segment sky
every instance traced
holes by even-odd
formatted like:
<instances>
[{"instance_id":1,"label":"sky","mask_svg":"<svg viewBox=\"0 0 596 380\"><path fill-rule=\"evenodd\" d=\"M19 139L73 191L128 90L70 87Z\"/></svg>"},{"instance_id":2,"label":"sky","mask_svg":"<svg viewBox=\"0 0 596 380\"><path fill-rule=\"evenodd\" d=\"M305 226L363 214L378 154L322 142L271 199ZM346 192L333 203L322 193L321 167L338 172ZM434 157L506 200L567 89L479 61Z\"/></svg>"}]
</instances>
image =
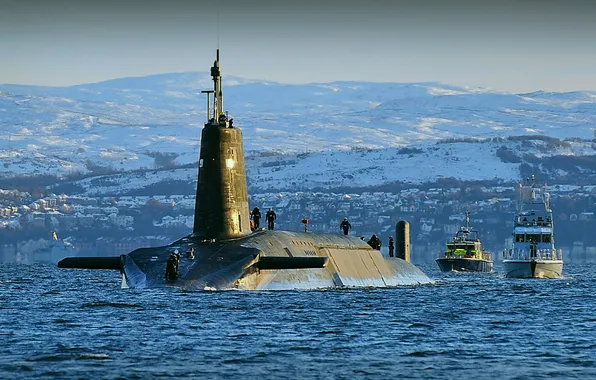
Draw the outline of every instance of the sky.
<instances>
[{"instance_id":1,"label":"sky","mask_svg":"<svg viewBox=\"0 0 596 380\"><path fill-rule=\"evenodd\" d=\"M462 86L485 87L508 92L596 90L596 2L585 0L475 0L346 0L342 1L320 0L222 0L218 1L190 0L0 0L0 83L62 86L103 81L116 78L174 72L207 71L213 62L216 47L220 48L223 74L286 83L306 83L344 80L386 82L422 82L435 81Z\"/></svg>"}]
</instances>

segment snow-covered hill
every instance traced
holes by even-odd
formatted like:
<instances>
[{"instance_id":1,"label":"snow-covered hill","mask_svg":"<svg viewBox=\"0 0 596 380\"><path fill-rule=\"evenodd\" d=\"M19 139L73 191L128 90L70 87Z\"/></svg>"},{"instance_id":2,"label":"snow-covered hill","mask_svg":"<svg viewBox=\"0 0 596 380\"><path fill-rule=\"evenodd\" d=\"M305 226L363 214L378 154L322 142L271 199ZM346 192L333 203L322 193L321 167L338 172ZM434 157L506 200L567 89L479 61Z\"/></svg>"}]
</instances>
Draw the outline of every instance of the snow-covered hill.
<instances>
[{"instance_id":1,"label":"snow-covered hill","mask_svg":"<svg viewBox=\"0 0 596 380\"><path fill-rule=\"evenodd\" d=\"M342 82L301 85L288 85L229 77L224 77L225 107L244 133L250 182L264 188L284 188L293 182L301 185L331 187L342 185L372 185L400 181L420 182L445 177L477 179L513 179L519 177L519 162L505 162L495 155L502 143L485 141L489 138L524 135L550 136L561 139L573 137L592 139L596 125L596 92L507 94L484 89L455 87L438 83L386 83ZM212 86L207 72L157 75L139 78L126 78L99 83L61 88L8 85L0 85L0 178L51 173L61 175L107 170L132 170L187 165L192 168L167 173L189 179L195 177L201 129L206 117L206 100L199 92ZM573 147L539 154L594 155L590 142L575 142ZM485 139L484 143L465 143L437 144L438 140L471 137ZM523 149L512 142L507 142L507 149ZM411 154L404 147L420 149Z\"/></svg>"},{"instance_id":2,"label":"snow-covered hill","mask_svg":"<svg viewBox=\"0 0 596 380\"><path fill-rule=\"evenodd\" d=\"M549 183L581 174L587 180L591 180L586 173L587 165L596 170L596 148L590 141L562 141L554 139L513 138L509 139L496 138L474 141L446 141L421 143L415 148L355 149L347 151L273 155L254 155L247 157L246 164L250 192L295 191L366 188L401 183L405 185L427 183L449 178L465 181L482 181L515 182L530 174L543 173ZM89 196L144 195L161 194L194 194L197 183L197 166L192 167L121 173L91 177L71 182L69 193L77 193ZM579 157L587 160L577 162L550 162L547 157ZM521 165L525 165L533 173L524 173ZM546 161L542 166L540 160Z\"/></svg>"}]
</instances>

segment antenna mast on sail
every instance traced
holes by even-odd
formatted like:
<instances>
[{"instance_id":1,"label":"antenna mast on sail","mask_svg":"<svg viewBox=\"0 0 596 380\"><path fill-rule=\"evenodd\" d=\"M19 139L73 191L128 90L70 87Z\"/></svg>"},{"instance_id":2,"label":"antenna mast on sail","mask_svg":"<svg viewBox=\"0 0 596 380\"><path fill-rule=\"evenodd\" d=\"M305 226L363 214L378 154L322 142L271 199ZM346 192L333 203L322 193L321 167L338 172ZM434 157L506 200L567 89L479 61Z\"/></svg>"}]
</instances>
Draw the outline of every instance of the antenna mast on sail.
<instances>
[{"instance_id":1,"label":"antenna mast on sail","mask_svg":"<svg viewBox=\"0 0 596 380\"><path fill-rule=\"evenodd\" d=\"M223 97L221 81L221 73L219 59L219 49L217 49L217 54L216 59L212 68L211 69L211 75L213 79L214 85L214 113L213 117L217 120L223 112Z\"/></svg>"},{"instance_id":2,"label":"antenna mast on sail","mask_svg":"<svg viewBox=\"0 0 596 380\"><path fill-rule=\"evenodd\" d=\"M219 1L217 1L217 5L216 14L217 17L216 22L216 26L217 32L216 30L217 40L217 50L219 50L220 45L219 40L220 42L220 30L219 26L220 22L220 5Z\"/></svg>"},{"instance_id":3,"label":"antenna mast on sail","mask_svg":"<svg viewBox=\"0 0 596 380\"><path fill-rule=\"evenodd\" d=\"M223 99L221 77L221 73L219 59L220 35L220 3L221 2L217 1L216 6L216 13L217 21L216 19L217 27L216 25L217 31L216 30L217 38L217 47L216 60L213 67L211 69L211 75L213 79L214 83L214 119L218 120L223 113Z\"/></svg>"}]
</instances>

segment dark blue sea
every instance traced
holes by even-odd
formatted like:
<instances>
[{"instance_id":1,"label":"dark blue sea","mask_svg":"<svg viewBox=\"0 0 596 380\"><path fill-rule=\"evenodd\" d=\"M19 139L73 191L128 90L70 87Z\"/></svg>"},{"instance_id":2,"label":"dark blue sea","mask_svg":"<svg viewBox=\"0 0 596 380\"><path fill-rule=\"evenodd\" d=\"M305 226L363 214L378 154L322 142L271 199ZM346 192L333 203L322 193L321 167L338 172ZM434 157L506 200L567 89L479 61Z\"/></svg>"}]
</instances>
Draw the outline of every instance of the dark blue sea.
<instances>
[{"instance_id":1,"label":"dark blue sea","mask_svg":"<svg viewBox=\"0 0 596 380\"><path fill-rule=\"evenodd\" d=\"M61 378L119 379L152 378L242 378L357 379L361 378L440 379L485 379L596 378L596 264L566 264L564 279L504 279L499 265L493 274L440 273L433 263L421 268L438 283L432 285L383 289L351 289L308 291L252 291L188 292L175 289L122 290L119 273L109 271L61 270L49 265L1 265L0 278L0 379Z\"/></svg>"}]
</instances>

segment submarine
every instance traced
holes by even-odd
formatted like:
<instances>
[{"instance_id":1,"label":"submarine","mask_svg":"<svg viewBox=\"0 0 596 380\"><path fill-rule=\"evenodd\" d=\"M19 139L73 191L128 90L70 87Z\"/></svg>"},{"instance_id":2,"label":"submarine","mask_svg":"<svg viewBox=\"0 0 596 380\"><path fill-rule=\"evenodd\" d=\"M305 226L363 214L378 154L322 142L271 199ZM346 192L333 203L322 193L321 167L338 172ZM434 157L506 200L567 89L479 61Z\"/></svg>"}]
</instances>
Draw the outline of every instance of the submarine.
<instances>
[{"instance_id":1,"label":"submarine","mask_svg":"<svg viewBox=\"0 0 596 380\"><path fill-rule=\"evenodd\" d=\"M251 230L242 130L233 124L233 119L224 111L219 49L210 72L214 85L213 90L201 91L207 95L207 121L202 128L193 232L166 246L137 249L118 257L66 257L57 264L59 268L118 270L122 274L122 288L144 288L177 287L187 290L282 290L348 287L387 287L433 283L421 269L409 262L409 253L403 257L386 257L359 238L345 235L269 230ZM210 95L214 96L211 110Z\"/></svg>"}]
</instances>

